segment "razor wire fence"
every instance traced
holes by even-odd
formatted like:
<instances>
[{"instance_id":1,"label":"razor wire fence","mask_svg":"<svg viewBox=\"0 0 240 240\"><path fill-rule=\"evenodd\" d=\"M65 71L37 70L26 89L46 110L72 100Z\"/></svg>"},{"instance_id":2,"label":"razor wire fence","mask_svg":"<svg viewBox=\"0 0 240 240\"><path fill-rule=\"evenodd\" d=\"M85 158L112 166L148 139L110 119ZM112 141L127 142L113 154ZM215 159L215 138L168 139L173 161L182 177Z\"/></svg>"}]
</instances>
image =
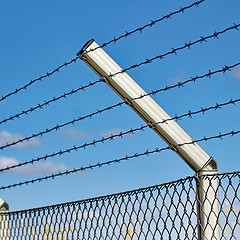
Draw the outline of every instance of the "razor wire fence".
<instances>
[{"instance_id":1,"label":"razor wire fence","mask_svg":"<svg viewBox=\"0 0 240 240\"><path fill-rule=\"evenodd\" d=\"M197 196L197 186L199 178L197 176L193 176L173 182L121 193L51 206L26 210L11 212L1 212L0 217L0 239L5 240L10 240L29 239L33 240L42 239L46 240L51 239L59 240L76 239L169 239L198 239L198 234L200 226L198 218L198 212L201 207L200 201ZM216 193L216 200L219 206L218 220L215 225L210 227L214 229L219 227L220 239L240 239L240 172L234 172L215 175L206 175L202 176L208 183L209 189L211 189L211 182L218 178L218 189Z\"/></svg>"}]
</instances>

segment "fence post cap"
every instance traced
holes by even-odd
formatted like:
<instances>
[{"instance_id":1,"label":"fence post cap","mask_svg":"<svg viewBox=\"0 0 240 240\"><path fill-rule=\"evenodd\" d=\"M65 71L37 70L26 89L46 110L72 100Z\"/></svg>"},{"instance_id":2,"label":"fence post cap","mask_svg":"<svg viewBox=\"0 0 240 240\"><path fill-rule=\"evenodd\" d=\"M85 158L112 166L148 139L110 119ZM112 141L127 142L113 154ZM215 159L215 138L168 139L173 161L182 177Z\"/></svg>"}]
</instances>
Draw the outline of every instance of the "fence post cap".
<instances>
[{"instance_id":1,"label":"fence post cap","mask_svg":"<svg viewBox=\"0 0 240 240\"><path fill-rule=\"evenodd\" d=\"M0 211L8 211L9 210L9 206L1 197L0 199Z\"/></svg>"}]
</instances>

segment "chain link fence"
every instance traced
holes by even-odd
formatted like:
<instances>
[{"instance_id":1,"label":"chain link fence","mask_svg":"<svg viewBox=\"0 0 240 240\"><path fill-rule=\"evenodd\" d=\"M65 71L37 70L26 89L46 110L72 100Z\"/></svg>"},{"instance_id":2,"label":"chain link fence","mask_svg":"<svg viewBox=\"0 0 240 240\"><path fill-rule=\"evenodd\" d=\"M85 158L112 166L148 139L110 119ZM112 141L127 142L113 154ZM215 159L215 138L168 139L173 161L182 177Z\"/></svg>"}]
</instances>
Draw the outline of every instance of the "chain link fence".
<instances>
[{"instance_id":1,"label":"chain link fence","mask_svg":"<svg viewBox=\"0 0 240 240\"><path fill-rule=\"evenodd\" d=\"M198 203L196 186L198 183L198 178L195 176L173 182L121 193L74 202L33 209L13 212L0 212L0 240L18 240L22 239L37 240L54 240L93 239L97 240L102 239L117 239L121 240L140 239L198 239L199 223L197 210ZM219 228L220 235L220 239L240 239L240 172L211 175L202 176L209 182L210 189L212 180L218 178L218 191L215 196L219 206L218 220L213 228L214 229Z\"/></svg>"}]
</instances>

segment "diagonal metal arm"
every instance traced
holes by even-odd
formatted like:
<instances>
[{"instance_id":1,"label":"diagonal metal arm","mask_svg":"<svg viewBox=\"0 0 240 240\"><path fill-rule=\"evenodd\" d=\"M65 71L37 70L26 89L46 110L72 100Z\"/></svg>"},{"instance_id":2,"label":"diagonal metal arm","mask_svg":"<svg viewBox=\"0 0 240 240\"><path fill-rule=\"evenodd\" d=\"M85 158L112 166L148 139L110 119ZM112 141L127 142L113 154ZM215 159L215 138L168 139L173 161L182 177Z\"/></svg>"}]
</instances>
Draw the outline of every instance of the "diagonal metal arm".
<instances>
[{"instance_id":1,"label":"diagonal metal arm","mask_svg":"<svg viewBox=\"0 0 240 240\"><path fill-rule=\"evenodd\" d=\"M217 162L205 152L197 143L189 144L183 144L194 141L174 120L163 122L171 117L134 81L94 40L90 40L77 55L84 61L115 91L151 128L190 166L197 174L197 191L199 239L203 240L214 239L219 239L219 231L218 227L212 228L217 225L219 209L218 211L217 191L218 183L217 178L211 186L208 186L206 180L201 176L210 173L217 173ZM138 98L143 95L145 97Z\"/></svg>"},{"instance_id":2,"label":"diagonal metal arm","mask_svg":"<svg viewBox=\"0 0 240 240\"><path fill-rule=\"evenodd\" d=\"M176 146L184 143L194 141L174 120L161 123L170 118L170 117L149 95L139 99L134 99L146 94L146 92L119 66L94 40L90 40L78 54L80 58L86 62L121 98L154 130L157 134L161 136L163 140L167 142L172 148L196 173L203 169L208 170L217 170L217 163L196 143L182 146ZM92 52L91 49L95 49Z\"/></svg>"}]
</instances>

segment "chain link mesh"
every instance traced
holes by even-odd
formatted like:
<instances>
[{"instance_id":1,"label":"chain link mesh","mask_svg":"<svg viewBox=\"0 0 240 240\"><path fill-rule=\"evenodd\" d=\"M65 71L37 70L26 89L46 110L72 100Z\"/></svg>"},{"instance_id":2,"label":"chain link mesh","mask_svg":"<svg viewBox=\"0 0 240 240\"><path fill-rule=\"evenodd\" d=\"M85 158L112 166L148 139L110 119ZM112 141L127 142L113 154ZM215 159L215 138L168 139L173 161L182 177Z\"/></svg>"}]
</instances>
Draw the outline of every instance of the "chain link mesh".
<instances>
[{"instance_id":1,"label":"chain link mesh","mask_svg":"<svg viewBox=\"0 0 240 240\"><path fill-rule=\"evenodd\" d=\"M0 240L16 240L23 239L40 240L93 239L120 239L124 240L137 239L198 239L198 225L197 208L198 202L196 184L199 179L194 176L173 182L121 193L100 197L45 207L27 210L11 212L0 212ZM214 228L219 227L221 236L220 239L240 239L240 189L239 191L240 175L240 172L227 173L211 176L202 176L208 182L211 189L211 180L218 178L219 185L216 200L219 205L218 223L210 227Z\"/></svg>"}]
</instances>

